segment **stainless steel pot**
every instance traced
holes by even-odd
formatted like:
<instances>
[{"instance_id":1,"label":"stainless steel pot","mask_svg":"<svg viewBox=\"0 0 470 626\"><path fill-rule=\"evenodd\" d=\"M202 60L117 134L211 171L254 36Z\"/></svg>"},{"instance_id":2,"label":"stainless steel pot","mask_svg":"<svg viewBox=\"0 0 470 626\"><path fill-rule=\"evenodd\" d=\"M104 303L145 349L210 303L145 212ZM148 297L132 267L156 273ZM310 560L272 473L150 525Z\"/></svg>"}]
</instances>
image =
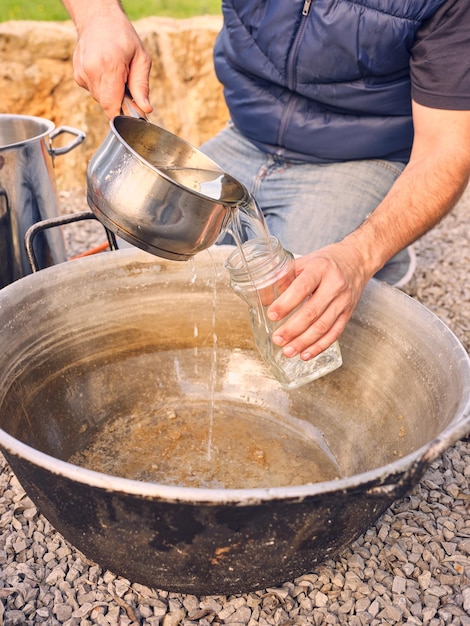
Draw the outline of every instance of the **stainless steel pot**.
<instances>
[{"instance_id":1,"label":"stainless steel pot","mask_svg":"<svg viewBox=\"0 0 470 626\"><path fill-rule=\"evenodd\" d=\"M55 127L52 121L32 116L0 114L0 288L30 273L30 268L23 244L26 231L34 223L57 216L57 204L56 189L53 167L55 157L66 153L82 143L85 137L83 132L67 126ZM56 229L37 237L35 252L43 268L66 260L65 246L60 231ZM52 145L55 138L64 133L73 135L74 139L64 147L56 148Z\"/></svg>"},{"instance_id":2,"label":"stainless steel pot","mask_svg":"<svg viewBox=\"0 0 470 626\"><path fill-rule=\"evenodd\" d=\"M231 291L223 263L229 251L219 247L196 257L191 264L171 263L132 248L69 262L28 276L0 291L0 445L15 474L42 513L70 542L105 568L149 586L196 594L237 593L278 584L314 569L324 558L334 556L374 522L395 499L403 497L442 452L470 431L470 362L467 354L451 331L421 304L392 288L372 280L341 339L344 367L309 385L287 392L267 375L254 346L245 304ZM180 460L181 477L166 472L166 483L132 479L80 467L69 459L92 446L100 462L129 452L127 459L146 464L145 469ZM194 487L195 463L208 452L212 408L213 455L207 469L242 459L240 465L227 471L238 479L238 488L217 486L217 475L208 478L213 486ZM336 463L337 478L313 474L285 485L283 477L294 463L313 462L326 445ZM285 451L290 462L279 465L276 458ZM103 433L111 435L111 446L103 444ZM161 446L167 434L169 450ZM177 485L183 474L185 486Z\"/></svg>"},{"instance_id":3,"label":"stainless steel pot","mask_svg":"<svg viewBox=\"0 0 470 626\"><path fill-rule=\"evenodd\" d=\"M161 257L176 260L186 260L215 243L228 226L234 209L248 200L249 196L244 186L228 175L214 162L186 141L144 119L118 115L111 123L110 132L91 160L87 172L87 197L90 208L108 229L131 244Z\"/></svg>"}]
</instances>

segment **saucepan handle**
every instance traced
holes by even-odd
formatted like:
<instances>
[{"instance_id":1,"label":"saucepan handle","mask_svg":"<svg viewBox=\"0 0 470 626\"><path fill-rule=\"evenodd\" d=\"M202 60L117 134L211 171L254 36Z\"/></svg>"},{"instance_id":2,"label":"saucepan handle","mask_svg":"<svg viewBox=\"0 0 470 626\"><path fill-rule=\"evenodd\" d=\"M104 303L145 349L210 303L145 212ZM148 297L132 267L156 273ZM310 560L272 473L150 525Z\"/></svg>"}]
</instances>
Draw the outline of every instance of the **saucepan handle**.
<instances>
[{"instance_id":1,"label":"saucepan handle","mask_svg":"<svg viewBox=\"0 0 470 626\"><path fill-rule=\"evenodd\" d=\"M139 118L148 121L146 114L137 106L126 83L124 98L121 105L121 110L122 114L128 116L139 119Z\"/></svg>"},{"instance_id":2,"label":"saucepan handle","mask_svg":"<svg viewBox=\"0 0 470 626\"><path fill-rule=\"evenodd\" d=\"M403 498L421 479L428 467L436 460L452 445L469 434L468 431L468 422L464 421L460 428L452 431L448 436L444 433L434 439L429 445L421 456L413 462L396 483L386 484L375 486L367 490L368 495L376 497L387 497L392 501Z\"/></svg>"},{"instance_id":3,"label":"saucepan handle","mask_svg":"<svg viewBox=\"0 0 470 626\"><path fill-rule=\"evenodd\" d=\"M35 223L27 231L25 235L25 246L28 259L32 272L34 273L40 270L39 264L34 249L34 241L36 236L41 232L50 228L61 226L67 224L89 219L99 219L90 211L84 211L55 217ZM110 250L119 250L114 233L105 228L109 244Z\"/></svg>"}]
</instances>

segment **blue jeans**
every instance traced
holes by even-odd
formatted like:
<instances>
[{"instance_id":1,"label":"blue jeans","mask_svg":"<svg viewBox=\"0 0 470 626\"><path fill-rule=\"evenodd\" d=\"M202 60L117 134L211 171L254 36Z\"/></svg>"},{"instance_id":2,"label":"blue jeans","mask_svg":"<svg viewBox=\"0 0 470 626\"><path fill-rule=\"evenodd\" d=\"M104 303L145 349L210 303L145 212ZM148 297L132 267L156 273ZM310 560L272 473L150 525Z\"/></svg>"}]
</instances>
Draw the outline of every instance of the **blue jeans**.
<instances>
[{"instance_id":1,"label":"blue jeans","mask_svg":"<svg viewBox=\"0 0 470 626\"><path fill-rule=\"evenodd\" d=\"M239 133L232 124L200 147L202 151L222 167L227 173L243 183L256 199L265 217L269 232L279 238L283 246L295 254L303 255L331 243L339 241L359 226L381 201L404 168L405 164L381 160L367 160L328 164L315 164L289 160L261 151ZM411 255L407 248L394 257L375 277L392 284L402 284L403 278L410 273ZM225 238L222 243L232 242Z\"/></svg>"}]
</instances>

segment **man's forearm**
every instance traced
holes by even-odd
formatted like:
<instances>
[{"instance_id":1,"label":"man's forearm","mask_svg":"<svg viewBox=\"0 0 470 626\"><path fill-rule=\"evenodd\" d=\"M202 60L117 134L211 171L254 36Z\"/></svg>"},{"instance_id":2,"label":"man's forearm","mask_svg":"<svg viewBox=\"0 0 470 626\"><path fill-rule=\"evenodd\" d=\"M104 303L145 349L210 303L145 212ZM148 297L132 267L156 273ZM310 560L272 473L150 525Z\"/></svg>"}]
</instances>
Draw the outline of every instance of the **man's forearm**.
<instances>
[{"instance_id":1,"label":"man's forearm","mask_svg":"<svg viewBox=\"0 0 470 626\"><path fill-rule=\"evenodd\" d=\"M418 239L439 222L454 206L464 191L469 181L468 167L457 171L460 163L436 160L427 164L409 164L397 180L387 196L377 208L359 228L344 240L361 250L365 265L370 268L368 274L373 275L395 254ZM455 164L455 170L448 169Z\"/></svg>"},{"instance_id":2,"label":"man's forearm","mask_svg":"<svg viewBox=\"0 0 470 626\"><path fill-rule=\"evenodd\" d=\"M387 195L377 208L359 228L346 238L343 242L355 247L362 256L367 272L373 276L390 258L424 234L434 226L453 208L468 184L470 173L470 112L434 112L420 108L417 121L418 131L410 161ZM446 125L439 126L445 119Z\"/></svg>"},{"instance_id":3,"label":"man's forearm","mask_svg":"<svg viewBox=\"0 0 470 626\"><path fill-rule=\"evenodd\" d=\"M120 0L61 0L66 9L76 26L79 32L83 26L98 13L102 14L102 13L106 12L111 14L116 11L123 13L123 8Z\"/></svg>"}]
</instances>

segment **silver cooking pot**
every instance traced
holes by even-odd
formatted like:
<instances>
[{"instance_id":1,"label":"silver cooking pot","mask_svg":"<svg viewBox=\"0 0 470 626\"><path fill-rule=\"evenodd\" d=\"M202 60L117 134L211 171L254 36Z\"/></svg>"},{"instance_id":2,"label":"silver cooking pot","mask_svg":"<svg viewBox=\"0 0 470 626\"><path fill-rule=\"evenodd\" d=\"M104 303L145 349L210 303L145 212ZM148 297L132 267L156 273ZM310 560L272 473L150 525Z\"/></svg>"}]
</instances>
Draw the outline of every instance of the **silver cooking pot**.
<instances>
[{"instance_id":1,"label":"silver cooking pot","mask_svg":"<svg viewBox=\"0 0 470 626\"><path fill-rule=\"evenodd\" d=\"M87 200L92 211L109 230L131 244L161 257L176 260L188 260L197 253L210 247L229 226L234 209L249 201L249 194L244 186L226 173L212 160L183 139L139 117L120 115L110 122L110 132L90 161L87 172Z\"/></svg>"},{"instance_id":2,"label":"silver cooking pot","mask_svg":"<svg viewBox=\"0 0 470 626\"><path fill-rule=\"evenodd\" d=\"M468 355L451 331L427 309L400 291L371 280L341 339L343 368L297 390L286 391L268 376L254 346L246 307L230 288L223 264L229 252L224 246L196 256L192 264L171 263L133 248L72 261L30 275L0 290L0 446L17 477L39 509L66 539L105 568L148 586L196 594L238 593L276 585L313 570L324 558L333 557L373 524L394 500L402 497L418 482L429 464L470 430L470 364ZM90 449L100 471L71 461ZM208 453L208 441L212 452L201 487L196 484L198 466ZM335 475L314 466L320 453L335 464ZM165 480L156 480L146 473L163 469ZM109 461L114 472L101 471Z\"/></svg>"},{"instance_id":3,"label":"silver cooking pot","mask_svg":"<svg viewBox=\"0 0 470 626\"><path fill-rule=\"evenodd\" d=\"M55 157L67 153L83 142L85 136L83 132L67 126L55 127L54 122L41 118L32 116L0 114L0 288L30 273L31 269L23 245L25 234L32 224L55 217L57 213L56 185L53 170ZM42 268L67 260L63 238L59 229L40 234L35 243L35 252ZM60 134L71 134L75 138L63 147L53 147L53 142Z\"/></svg>"}]
</instances>

